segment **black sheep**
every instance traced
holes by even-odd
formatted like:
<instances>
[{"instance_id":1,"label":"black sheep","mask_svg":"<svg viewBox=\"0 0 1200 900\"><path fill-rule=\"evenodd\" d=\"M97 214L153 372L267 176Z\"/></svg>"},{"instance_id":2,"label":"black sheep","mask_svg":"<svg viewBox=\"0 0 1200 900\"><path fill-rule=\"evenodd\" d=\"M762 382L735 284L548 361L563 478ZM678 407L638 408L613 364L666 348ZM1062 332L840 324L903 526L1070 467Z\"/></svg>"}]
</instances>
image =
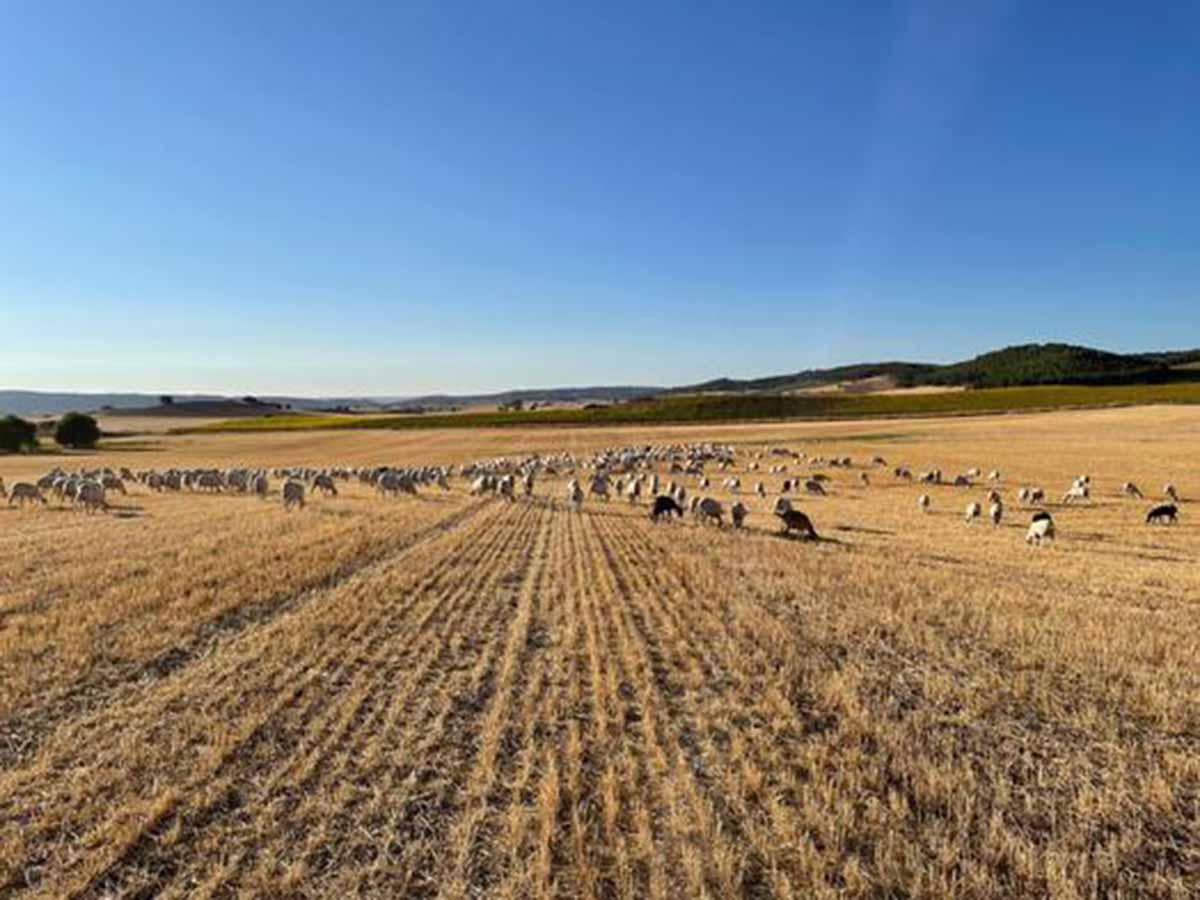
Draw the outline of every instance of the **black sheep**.
<instances>
[{"instance_id":1,"label":"black sheep","mask_svg":"<svg viewBox=\"0 0 1200 900\"><path fill-rule=\"evenodd\" d=\"M683 510L673 498L665 495L655 496L653 506L650 512L650 519L656 521L663 515L669 516L674 515L681 518L683 515Z\"/></svg>"},{"instance_id":2,"label":"black sheep","mask_svg":"<svg viewBox=\"0 0 1200 900\"><path fill-rule=\"evenodd\" d=\"M808 516L798 510L790 509L783 509L776 512L783 525L783 531L785 535L793 531L799 531L804 538L811 540L816 540L818 536Z\"/></svg>"},{"instance_id":3,"label":"black sheep","mask_svg":"<svg viewBox=\"0 0 1200 900\"><path fill-rule=\"evenodd\" d=\"M1170 524L1177 522L1178 510L1177 505L1171 504L1162 504L1151 509L1146 516L1146 524L1153 524L1157 523Z\"/></svg>"}]
</instances>

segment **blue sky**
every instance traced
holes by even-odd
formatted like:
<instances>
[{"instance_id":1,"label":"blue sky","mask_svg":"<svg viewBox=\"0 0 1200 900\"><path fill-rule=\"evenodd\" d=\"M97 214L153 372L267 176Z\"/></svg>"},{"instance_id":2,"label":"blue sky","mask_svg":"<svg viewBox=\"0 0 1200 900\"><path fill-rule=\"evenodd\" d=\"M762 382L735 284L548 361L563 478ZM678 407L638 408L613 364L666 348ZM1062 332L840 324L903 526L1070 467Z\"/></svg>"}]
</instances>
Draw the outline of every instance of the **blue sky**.
<instances>
[{"instance_id":1,"label":"blue sky","mask_svg":"<svg viewBox=\"0 0 1200 900\"><path fill-rule=\"evenodd\" d=\"M952 360L1009 343L1060 339L1125 350L1200 346L1200 5L1013 2L784 3L200 3L0 1L0 387L346 394L404 394L591 383L669 384L870 359Z\"/></svg>"}]
</instances>

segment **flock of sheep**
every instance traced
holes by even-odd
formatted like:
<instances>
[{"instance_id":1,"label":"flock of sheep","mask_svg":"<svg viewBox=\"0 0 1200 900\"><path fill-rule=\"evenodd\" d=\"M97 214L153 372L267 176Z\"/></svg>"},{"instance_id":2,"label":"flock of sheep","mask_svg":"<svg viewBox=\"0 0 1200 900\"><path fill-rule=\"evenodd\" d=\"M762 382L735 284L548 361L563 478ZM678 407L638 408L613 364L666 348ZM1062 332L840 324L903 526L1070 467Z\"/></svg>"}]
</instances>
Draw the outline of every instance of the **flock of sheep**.
<instances>
[{"instance_id":1,"label":"flock of sheep","mask_svg":"<svg viewBox=\"0 0 1200 900\"><path fill-rule=\"evenodd\" d=\"M89 513L109 510L109 493L126 494L128 485L137 484L153 492L239 493L265 498L271 493L272 479L282 481L279 494L284 510L303 509L310 494L338 495L338 483L353 480L373 487L380 498L417 494L420 488L435 486L446 492L453 477L467 478L471 495L493 495L512 501L519 496L532 497L538 477L566 477L565 500L569 509L578 511L588 499L607 502L615 496L635 505L648 498L651 520L682 518L687 510L698 522L723 525L727 514L734 529L742 527L750 510L741 496L742 479L733 473L739 452L729 445L698 443L611 448L580 458L568 452L519 458L499 457L464 465L400 467L180 468L133 470L104 468L69 472L57 467L34 482L17 482L8 489L0 478L0 495L10 505L47 504L47 495ZM852 468L851 458L813 456L779 447L755 451L743 450L747 478L767 474L781 477L779 492L768 509L780 520L782 532L816 540L817 533L809 517L793 505L792 493L824 497L832 478L816 469ZM969 489L981 483L989 487L984 502L973 500L966 505L965 518L968 525L985 517L999 527L1005 514L1000 472L971 469L948 480L939 468L916 473L902 464L890 470L896 480ZM1047 500L1042 487L1022 486L1015 495L1020 505L1034 508L1026 536L1027 543L1039 545L1055 537L1055 523L1049 512L1036 508ZM1179 493L1171 483L1163 488L1165 502L1152 506L1144 520L1149 524L1172 524L1178 519ZM1093 486L1090 475L1077 476L1060 499L1063 505L1091 502ZM856 476L862 487L871 485L869 470L885 470L888 463L877 455ZM1120 488L1120 496L1145 499L1138 485L1126 481ZM735 498L727 506L710 493L714 481ZM755 479L750 492L767 504L768 490L765 481ZM932 512L933 496L923 492L916 501L920 512ZM694 478L696 494L690 494L684 482ZM807 474L792 475L789 469L807 467Z\"/></svg>"},{"instance_id":2,"label":"flock of sheep","mask_svg":"<svg viewBox=\"0 0 1200 900\"><path fill-rule=\"evenodd\" d=\"M298 467L273 469L238 467L226 468L148 469L135 472L126 467L116 470L106 468L69 472L57 467L34 482L17 482L8 489L0 478L0 498L7 498L8 505L48 504L48 495L62 505L69 503L89 513L109 510L108 492L127 494L127 485L138 484L155 493L185 492L246 494L266 498L271 492L272 478L282 480L280 495L284 509L302 509L310 493L338 496L337 482L357 478L364 483L373 485L381 496L396 496L402 493L415 494L418 486L432 483L448 489L448 469L429 467L400 468L382 466L369 468L326 468Z\"/></svg>"}]
</instances>

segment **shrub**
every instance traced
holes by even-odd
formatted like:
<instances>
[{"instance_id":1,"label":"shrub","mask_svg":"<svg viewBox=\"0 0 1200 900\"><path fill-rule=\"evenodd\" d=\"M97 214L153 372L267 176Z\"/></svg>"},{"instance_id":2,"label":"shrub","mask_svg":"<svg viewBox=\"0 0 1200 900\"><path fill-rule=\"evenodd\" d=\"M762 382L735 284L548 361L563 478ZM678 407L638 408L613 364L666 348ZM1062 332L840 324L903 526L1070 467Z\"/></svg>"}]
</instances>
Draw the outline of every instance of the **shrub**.
<instances>
[{"instance_id":1,"label":"shrub","mask_svg":"<svg viewBox=\"0 0 1200 900\"><path fill-rule=\"evenodd\" d=\"M7 452L16 452L36 449L38 444L37 437L37 429L35 425L14 415L8 415L0 420L0 451Z\"/></svg>"},{"instance_id":2,"label":"shrub","mask_svg":"<svg viewBox=\"0 0 1200 900\"><path fill-rule=\"evenodd\" d=\"M55 441L62 446L76 449L94 447L102 434L96 421L93 417L75 412L65 414L59 421L55 433Z\"/></svg>"}]
</instances>

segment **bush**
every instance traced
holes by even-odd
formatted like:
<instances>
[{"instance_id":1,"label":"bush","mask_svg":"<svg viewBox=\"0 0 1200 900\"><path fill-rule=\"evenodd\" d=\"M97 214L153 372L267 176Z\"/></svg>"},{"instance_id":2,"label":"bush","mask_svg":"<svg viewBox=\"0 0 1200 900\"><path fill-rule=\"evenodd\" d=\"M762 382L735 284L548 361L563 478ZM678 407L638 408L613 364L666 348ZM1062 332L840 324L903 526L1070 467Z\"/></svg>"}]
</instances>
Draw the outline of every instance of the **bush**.
<instances>
[{"instance_id":1,"label":"bush","mask_svg":"<svg viewBox=\"0 0 1200 900\"><path fill-rule=\"evenodd\" d=\"M75 412L65 414L59 421L55 433L55 441L62 446L76 449L94 447L101 435L99 427L94 417Z\"/></svg>"},{"instance_id":2,"label":"bush","mask_svg":"<svg viewBox=\"0 0 1200 900\"><path fill-rule=\"evenodd\" d=\"M38 446L37 435L37 429L35 425L14 415L9 415L0 420L0 451L7 452L18 452L22 450L33 450Z\"/></svg>"}]
</instances>

